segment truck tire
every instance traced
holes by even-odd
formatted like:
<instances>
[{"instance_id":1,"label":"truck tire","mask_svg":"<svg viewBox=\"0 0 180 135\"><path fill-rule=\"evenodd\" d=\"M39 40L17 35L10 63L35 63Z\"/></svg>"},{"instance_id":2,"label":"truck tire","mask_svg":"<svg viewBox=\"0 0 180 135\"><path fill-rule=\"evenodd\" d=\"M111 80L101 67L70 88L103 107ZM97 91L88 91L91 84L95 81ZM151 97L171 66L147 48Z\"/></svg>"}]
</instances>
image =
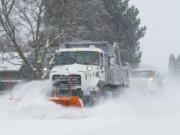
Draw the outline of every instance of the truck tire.
<instances>
[{"instance_id":1,"label":"truck tire","mask_svg":"<svg viewBox=\"0 0 180 135\"><path fill-rule=\"evenodd\" d=\"M99 80L97 84L97 87L101 89L102 91L104 89L105 83L103 80Z\"/></svg>"}]
</instances>

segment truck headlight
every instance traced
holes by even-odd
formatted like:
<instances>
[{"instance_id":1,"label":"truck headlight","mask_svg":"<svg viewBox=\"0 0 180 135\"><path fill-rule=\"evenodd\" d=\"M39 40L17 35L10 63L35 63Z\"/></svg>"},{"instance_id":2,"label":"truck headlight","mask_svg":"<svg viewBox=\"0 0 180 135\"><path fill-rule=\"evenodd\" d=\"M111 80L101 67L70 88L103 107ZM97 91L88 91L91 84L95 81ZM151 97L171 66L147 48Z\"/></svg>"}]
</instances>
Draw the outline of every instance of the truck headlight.
<instances>
[{"instance_id":1,"label":"truck headlight","mask_svg":"<svg viewBox=\"0 0 180 135\"><path fill-rule=\"evenodd\" d=\"M42 70L46 71L49 69L45 68Z\"/></svg>"},{"instance_id":2,"label":"truck headlight","mask_svg":"<svg viewBox=\"0 0 180 135\"><path fill-rule=\"evenodd\" d=\"M88 66L87 69L89 71L93 70L92 69L92 67Z\"/></svg>"},{"instance_id":3,"label":"truck headlight","mask_svg":"<svg viewBox=\"0 0 180 135\"><path fill-rule=\"evenodd\" d=\"M155 79L153 78L149 78L150 81L153 81Z\"/></svg>"}]
</instances>

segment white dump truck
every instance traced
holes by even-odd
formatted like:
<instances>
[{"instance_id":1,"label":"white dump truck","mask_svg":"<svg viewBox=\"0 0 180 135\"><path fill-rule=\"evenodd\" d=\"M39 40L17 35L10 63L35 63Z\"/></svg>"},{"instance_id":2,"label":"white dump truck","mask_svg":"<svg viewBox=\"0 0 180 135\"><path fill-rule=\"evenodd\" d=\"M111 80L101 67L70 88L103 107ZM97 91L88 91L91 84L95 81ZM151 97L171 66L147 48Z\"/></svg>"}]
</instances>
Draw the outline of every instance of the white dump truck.
<instances>
[{"instance_id":1,"label":"white dump truck","mask_svg":"<svg viewBox=\"0 0 180 135\"><path fill-rule=\"evenodd\" d=\"M51 62L50 79L53 83L53 88L52 93L49 100L55 101L54 102L68 106L80 106L78 105L72 105L75 103L71 103L73 99L71 98L76 97L76 99L81 99L80 104L88 104L94 102L95 99L106 94L108 90L113 92L114 88L129 87L129 71L127 65L123 67L121 61L119 49L119 44L109 44L106 42L79 42L81 43L73 42L69 43L64 43L56 52L52 61Z\"/></svg>"}]
</instances>

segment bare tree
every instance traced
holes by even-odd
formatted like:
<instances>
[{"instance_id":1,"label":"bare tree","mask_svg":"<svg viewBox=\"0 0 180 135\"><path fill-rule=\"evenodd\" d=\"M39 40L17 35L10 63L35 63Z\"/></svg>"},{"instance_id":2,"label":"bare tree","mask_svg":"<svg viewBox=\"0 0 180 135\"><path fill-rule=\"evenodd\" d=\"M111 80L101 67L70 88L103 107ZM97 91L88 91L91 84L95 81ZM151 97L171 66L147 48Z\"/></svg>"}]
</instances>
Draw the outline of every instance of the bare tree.
<instances>
[{"instance_id":1,"label":"bare tree","mask_svg":"<svg viewBox=\"0 0 180 135\"><path fill-rule=\"evenodd\" d=\"M48 49L50 46L51 42L53 42L57 37L50 38L50 34L49 30L45 26L43 18L44 18L45 10L44 4L45 0L0 0L0 24L2 28L1 30L2 32L8 39L11 43L12 46L19 55L28 69L33 74L33 78L37 79L41 78L43 71L43 62ZM24 46L26 46L29 45L30 51L29 55L26 55L23 50Z\"/></svg>"}]
</instances>

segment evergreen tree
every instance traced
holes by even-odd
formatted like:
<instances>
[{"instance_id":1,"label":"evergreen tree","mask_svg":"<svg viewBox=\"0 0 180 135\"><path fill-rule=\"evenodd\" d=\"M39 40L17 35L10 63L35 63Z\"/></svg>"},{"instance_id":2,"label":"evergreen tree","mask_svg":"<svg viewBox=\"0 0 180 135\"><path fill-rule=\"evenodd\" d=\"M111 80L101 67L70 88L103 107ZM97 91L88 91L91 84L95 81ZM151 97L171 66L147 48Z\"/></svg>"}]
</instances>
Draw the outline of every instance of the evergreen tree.
<instances>
[{"instance_id":1,"label":"evergreen tree","mask_svg":"<svg viewBox=\"0 0 180 135\"><path fill-rule=\"evenodd\" d=\"M133 6L130 7L128 3L129 3L129 0L103 0L105 8L109 14L109 15L111 18L111 24L113 27L114 36L112 37L113 41L119 42L121 46L120 47L121 55L123 62L129 62L133 67L137 67L140 62L140 59L142 54L140 51L140 46L139 40L144 36L146 29L146 27L142 27L140 26L141 22L139 18L137 17L139 13L138 9Z\"/></svg>"},{"instance_id":2,"label":"evergreen tree","mask_svg":"<svg viewBox=\"0 0 180 135\"><path fill-rule=\"evenodd\" d=\"M176 73L177 77L180 77L180 54L179 54L176 61Z\"/></svg>"},{"instance_id":3,"label":"evergreen tree","mask_svg":"<svg viewBox=\"0 0 180 135\"><path fill-rule=\"evenodd\" d=\"M134 67L137 67L140 62L141 55L140 46L139 40L143 37L147 27L140 27L141 22L138 16L139 12L138 9L133 6L129 6L129 0L52 0L50 1L46 0L46 9L45 22L47 27L51 28L52 32L52 35L59 35L59 40L55 44L62 43L68 41L78 41L82 40L99 41L116 42L120 44L121 55L123 63L128 62Z\"/></svg>"},{"instance_id":4,"label":"evergreen tree","mask_svg":"<svg viewBox=\"0 0 180 135\"><path fill-rule=\"evenodd\" d=\"M176 65L176 59L174 55L172 53L169 57L169 73L172 75L176 74L175 73Z\"/></svg>"}]
</instances>

